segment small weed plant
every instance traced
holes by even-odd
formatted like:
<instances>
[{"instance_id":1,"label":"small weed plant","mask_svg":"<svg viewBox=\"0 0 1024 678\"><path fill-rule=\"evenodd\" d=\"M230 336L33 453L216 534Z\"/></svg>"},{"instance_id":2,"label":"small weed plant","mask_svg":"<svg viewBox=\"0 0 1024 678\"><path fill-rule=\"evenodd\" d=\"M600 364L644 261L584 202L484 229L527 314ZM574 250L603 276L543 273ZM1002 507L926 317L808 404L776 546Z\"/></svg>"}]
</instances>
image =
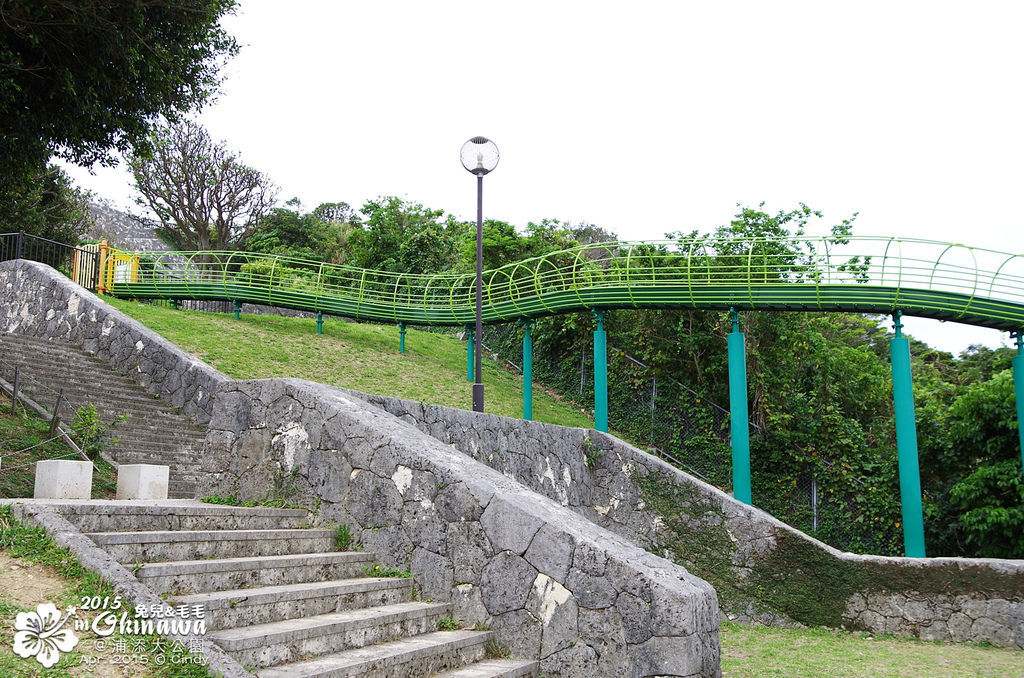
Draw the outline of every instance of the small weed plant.
<instances>
[{"instance_id":1,"label":"small weed plant","mask_svg":"<svg viewBox=\"0 0 1024 678\"><path fill-rule=\"evenodd\" d=\"M372 577L405 578L412 578L412 573L408 570L401 570L383 565L378 563L367 567L364 571L365 576Z\"/></svg>"},{"instance_id":2,"label":"small weed plant","mask_svg":"<svg viewBox=\"0 0 1024 678\"><path fill-rule=\"evenodd\" d=\"M351 532L349 526L344 524L338 525L335 529L334 538L335 547L340 551L348 551L352 547L353 541Z\"/></svg>"},{"instance_id":3,"label":"small weed plant","mask_svg":"<svg viewBox=\"0 0 1024 678\"><path fill-rule=\"evenodd\" d=\"M458 620L450 616L439 619L437 623L437 627L439 631L457 631L461 626Z\"/></svg>"},{"instance_id":4,"label":"small weed plant","mask_svg":"<svg viewBox=\"0 0 1024 678\"><path fill-rule=\"evenodd\" d=\"M128 415L120 415L108 424L102 421L94 404L88 404L77 409L75 419L71 425L72 430L79 446L91 460L95 460L105 451L117 443L118 439L112 436L112 431L116 430L119 423L127 421Z\"/></svg>"}]
</instances>

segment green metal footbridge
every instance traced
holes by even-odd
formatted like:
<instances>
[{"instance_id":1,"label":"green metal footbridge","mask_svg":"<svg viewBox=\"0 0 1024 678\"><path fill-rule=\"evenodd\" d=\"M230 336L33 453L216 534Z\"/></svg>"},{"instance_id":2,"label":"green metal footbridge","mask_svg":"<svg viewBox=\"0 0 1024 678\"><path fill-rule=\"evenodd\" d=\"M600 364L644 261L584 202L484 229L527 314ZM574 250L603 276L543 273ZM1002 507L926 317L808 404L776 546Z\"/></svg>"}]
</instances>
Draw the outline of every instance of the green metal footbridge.
<instances>
[{"instance_id":1,"label":"green metal footbridge","mask_svg":"<svg viewBox=\"0 0 1024 678\"><path fill-rule=\"evenodd\" d=\"M907 556L925 556L908 340L902 334L900 316L911 315L987 327L1014 333L1019 351L1013 362L1019 421L1024 415L1024 255L925 240L884 237L823 236L782 239L717 239L709 237L657 242L614 242L582 246L508 264L483 273L483 323L524 323L524 417L531 417L530 322L540 316L587 311L595 314L595 428L607 431L607 388L604 313L610 309L681 309L730 310L734 328L728 337L732 431L734 496L750 503L749 451L744 336L739 330L739 311L835 311L893 315L896 335L891 341L897 437ZM221 251L180 253L103 251L99 291L125 297L179 300L231 300L237 312L244 301L318 313L318 327L324 314L398 324L403 352L406 325L468 326L475 321L475 273L422 275L375 271L268 254ZM472 377L473 342L468 343L468 368ZM1020 440L1024 459L1024 425Z\"/></svg>"}]
</instances>

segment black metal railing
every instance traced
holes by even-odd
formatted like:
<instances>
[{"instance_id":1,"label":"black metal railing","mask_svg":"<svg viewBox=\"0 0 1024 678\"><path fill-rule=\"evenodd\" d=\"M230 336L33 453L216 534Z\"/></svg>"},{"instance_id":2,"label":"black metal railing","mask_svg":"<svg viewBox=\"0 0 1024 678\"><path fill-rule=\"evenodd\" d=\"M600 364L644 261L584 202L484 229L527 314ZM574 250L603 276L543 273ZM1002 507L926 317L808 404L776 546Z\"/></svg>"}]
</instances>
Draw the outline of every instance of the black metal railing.
<instances>
[{"instance_id":1,"label":"black metal railing","mask_svg":"<svg viewBox=\"0 0 1024 678\"><path fill-rule=\"evenodd\" d=\"M43 263L57 270L82 286L92 291L97 290L100 274L100 254L98 245L80 247L58 242L21 232L0 233L0 261L24 259Z\"/></svg>"}]
</instances>

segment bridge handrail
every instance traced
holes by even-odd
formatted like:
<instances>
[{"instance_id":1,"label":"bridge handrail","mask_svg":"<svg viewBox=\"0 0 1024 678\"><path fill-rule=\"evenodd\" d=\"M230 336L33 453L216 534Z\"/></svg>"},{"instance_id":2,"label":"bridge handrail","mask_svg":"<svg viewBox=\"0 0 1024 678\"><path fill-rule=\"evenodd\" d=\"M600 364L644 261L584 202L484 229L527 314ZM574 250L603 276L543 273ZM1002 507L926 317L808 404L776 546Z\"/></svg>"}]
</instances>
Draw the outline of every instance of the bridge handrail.
<instances>
[{"instance_id":1,"label":"bridge handrail","mask_svg":"<svg viewBox=\"0 0 1024 678\"><path fill-rule=\"evenodd\" d=\"M514 262L484 272L484 312L487 323L595 308L712 308L844 310L867 312L897 311L1009 329L1024 327L1024 255L935 241L881 236L807 236L776 239L717 239L712 237L644 242L607 242L580 246ZM463 325L474 317L473 273L408 274L366 269L280 255L233 251L115 253L108 261L132 264L119 274L107 273L110 290L117 295L237 299L384 321L442 325Z\"/></svg>"}]
</instances>

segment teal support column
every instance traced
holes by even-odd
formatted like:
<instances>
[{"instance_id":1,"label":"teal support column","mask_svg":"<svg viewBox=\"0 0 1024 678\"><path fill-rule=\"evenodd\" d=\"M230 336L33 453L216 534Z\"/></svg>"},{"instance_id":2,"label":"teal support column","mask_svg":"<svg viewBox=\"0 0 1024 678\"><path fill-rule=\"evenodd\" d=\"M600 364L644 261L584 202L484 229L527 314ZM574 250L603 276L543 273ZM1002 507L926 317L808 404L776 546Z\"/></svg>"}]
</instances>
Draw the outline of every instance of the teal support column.
<instances>
[{"instance_id":1,"label":"teal support column","mask_svg":"<svg viewBox=\"0 0 1024 678\"><path fill-rule=\"evenodd\" d=\"M234 317L237 321L240 317L241 309L242 305L240 301L234 299L233 303L234 307Z\"/></svg>"},{"instance_id":2,"label":"teal support column","mask_svg":"<svg viewBox=\"0 0 1024 678\"><path fill-rule=\"evenodd\" d=\"M532 340L531 331L532 321L525 319L521 319L520 322L524 328L523 347L523 364L522 368L523 376L523 419L528 420L532 420Z\"/></svg>"},{"instance_id":3,"label":"teal support column","mask_svg":"<svg viewBox=\"0 0 1024 678\"><path fill-rule=\"evenodd\" d=\"M323 334L323 317L321 311L317 311L316 321L317 327L317 334Z\"/></svg>"},{"instance_id":4,"label":"teal support column","mask_svg":"<svg viewBox=\"0 0 1024 678\"><path fill-rule=\"evenodd\" d=\"M1024 472L1024 332L1017 332L1014 336L1016 340L1016 344L1018 353L1012 360L1012 370L1014 382L1019 439L1022 461L1022 472Z\"/></svg>"},{"instance_id":5,"label":"teal support column","mask_svg":"<svg viewBox=\"0 0 1024 678\"><path fill-rule=\"evenodd\" d=\"M400 347L400 353L405 355L405 347L406 327L405 323L399 323Z\"/></svg>"},{"instance_id":6,"label":"teal support column","mask_svg":"<svg viewBox=\"0 0 1024 678\"><path fill-rule=\"evenodd\" d=\"M729 375L730 416L732 455L733 497L747 504L752 505L750 460L748 397L745 351L745 336L739 329L739 315L734 309L730 309L732 329L727 338Z\"/></svg>"},{"instance_id":7,"label":"teal support column","mask_svg":"<svg viewBox=\"0 0 1024 678\"><path fill-rule=\"evenodd\" d=\"M597 323L594 333L594 385L595 429L602 432L608 432L608 398L607 375L607 346L606 333L603 327L604 311L594 310Z\"/></svg>"},{"instance_id":8,"label":"teal support column","mask_svg":"<svg viewBox=\"0 0 1024 678\"><path fill-rule=\"evenodd\" d=\"M468 325L465 327L467 336L467 381L474 382L474 328Z\"/></svg>"},{"instance_id":9,"label":"teal support column","mask_svg":"<svg viewBox=\"0 0 1024 678\"><path fill-rule=\"evenodd\" d=\"M177 298L172 300L173 309L175 310L179 310L180 308L180 302Z\"/></svg>"},{"instance_id":10,"label":"teal support column","mask_svg":"<svg viewBox=\"0 0 1024 678\"><path fill-rule=\"evenodd\" d=\"M918 456L914 399L913 394L909 342L902 334L901 312L897 311L894 317L895 337L890 340L890 349L893 384L894 407L905 553L906 557L925 557L925 546L921 489Z\"/></svg>"}]
</instances>

